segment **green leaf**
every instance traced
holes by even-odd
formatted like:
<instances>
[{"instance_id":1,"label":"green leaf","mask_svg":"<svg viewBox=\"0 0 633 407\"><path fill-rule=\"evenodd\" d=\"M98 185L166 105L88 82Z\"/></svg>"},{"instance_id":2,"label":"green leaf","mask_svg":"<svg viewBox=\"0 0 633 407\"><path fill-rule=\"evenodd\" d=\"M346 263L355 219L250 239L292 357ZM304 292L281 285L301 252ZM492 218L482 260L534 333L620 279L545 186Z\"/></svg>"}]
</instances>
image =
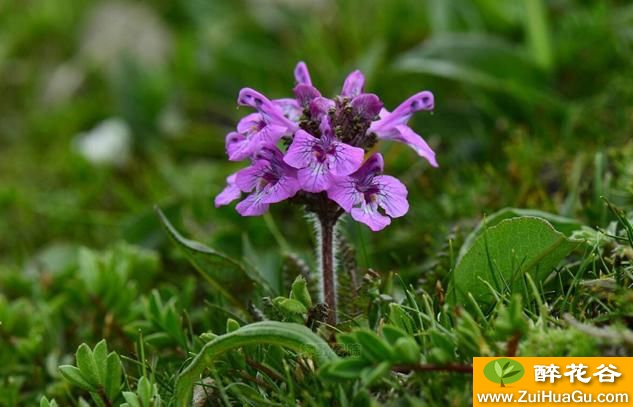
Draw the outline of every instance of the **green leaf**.
<instances>
[{"instance_id":1,"label":"green leaf","mask_svg":"<svg viewBox=\"0 0 633 407\"><path fill-rule=\"evenodd\" d=\"M385 338L391 345L395 344L397 340L403 337L407 337L407 333L403 330L393 325L387 324L382 327L382 334Z\"/></svg>"},{"instance_id":2,"label":"green leaf","mask_svg":"<svg viewBox=\"0 0 633 407\"><path fill-rule=\"evenodd\" d=\"M145 376L142 376L139 381L137 387L137 393L139 398L141 402L144 407L149 407L153 392L152 384L150 382Z\"/></svg>"},{"instance_id":3,"label":"green leaf","mask_svg":"<svg viewBox=\"0 0 633 407\"><path fill-rule=\"evenodd\" d=\"M503 374L503 372L502 368L498 362L497 360L494 364L495 373L496 373L499 378L501 378Z\"/></svg>"},{"instance_id":4,"label":"green leaf","mask_svg":"<svg viewBox=\"0 0 633 407\"><path fill-rule=\"evenodd\" d=\"M104 379L104 389L107 396L110 400L115 400L121 389L122 367L121 362L117 353L112 352L107 356L106 363L106 373Z\"/></svg>"},{"instance_id":5,"label":"green leaf","mask_svg":"<svg viewBox=\"0 0 633 407\"><path fill-rule=\"evenodd\" d=\"M205 345L192 361L177 378L175 389L176 401L178 407L187 407L190 401L193 386L205 369L212 367L214 360L225 353L244 346L268 344L285 347L313 358L317 363L322 365L339 358L324 340L303 325L273 321L263 321L244 326L233 332L217 337Z\"/></svg>"},{"instance_id":6,"label":"green leaf","mask_svg":"<svg viewBox=\"0 0 633 407\"><path fill-rule=\"evenodd\" d=\"M381 363L375 367L369 367L362 370L361 375L361 380L366 386L370 386L390 371L391 367L391 363L386 361Z\"/></svg>"},{"instance_id":7,"label":"green leaf","mask_svg":"<svg viewBox=\"0 0 633 407\"><path fill-rule=\"evenodd\" d=\"M415 340L411 337L402 337L397 340L395 344L395 352L400 362L411 364L420 362L420 350Z\"/></svg>"},{"instance_id":8,"label":"green leaf","mask_svg":"<svg viewBox=\"0 0 633 407\"><path fill-rule=\"evenodd\" d=\"M519 370L515 371L514 371L504 375L503 377L504 379L507 378L511 377L519 373L521 371Z\"/></svg>"},{"instance_id":9,"label":"green leaf","mask_svg":"<svg viewBox=\"0 0 633 407\"><path fill-rule=\"evenodd\" d=\"M381 362L385 360L391 360L395 357L393 349L381 338L372 331L363 329L352 332L361 348L361 354L373 362Z\"/></svg>"},{"instance_id":10,"label":"green leaf","mask_svg":"<svg viewBox=\"0 0 633 407\"><path fill-rule=\"evenodd\" d=\"M307 287L307 283L304 277L300 275L293 282L290 294L290 298L299 301L308 309L312 307L312 300L309 292Z\"/></svg>"},{"instance_id":11,"label":"green leaf","mask_svg":"<svg viewBox=\"0 0 633 407\"><path fill-rule=\"evenodd\" d=\"M292 314L303 314L307 313L307 310L303 303L297 300L283 297L278 297L273 300L273 304L281 310L282 312Z\"/></svg>"},{"instance_id":12,"label":"green leaf","mask_svg":"<svg viewBox=\"0 0 633 407\"><path fill-rule=\"evenodd\" d=\"M59 366L59 370L63 377L69 382L73 385L87 391L95 390L94 386L89 383L83 376L81 372L77 367L69 365L63 365Z\"/></svg>"},{"instance_id":13,"label":"green leaf","mask_svg":"<svg viewBox=\"0 0 633 407\"><path fill-rule=\"evenodd\" d=\"M240 328L240 324L236 320L232 318L228 318L226 322L226 332L229 333L235 331Z\"/></svg>"},{"instance_id":14,"label":"green leaf","mask_svg":"<svg viewBox=\"0 0 633 407\"><path fill-rule=\"evenodd\" d=\"M123 396L129 406L130 407L142 407L136 394L132 392L123 392Z\"/></svg>"},{"instance_id":15,"label":"green leaf","mask_svg":"<svg viewBox=\"0 0 633 407\"><path fill-rule=\"evenodd\" d=\"M53 399L49 401L46 397L43 396L41 397L39 406L42 407L58 407L58 406L57 402Z\"/></svg>"},{"instance_id":16,"label":"green leaf","mask_svg":"<svg viewBox=\"0 0 633 407\"><path fill-rule=\"evenodd\" d=\"M97 366L94 358L93 353L87 345L84 343L79 346L79 347L76 353L76 364L85 380L89 383L94 387L99 387L102 383L100 379Z\"/></svg>"},{"instance_id":17,"label":"green leaf","mask_svg":"<svg viewBox=\"0 0 633 407\"><path fill-rule=\"evenodd\" d=\"M508 361L504 367L504 376L504 377L508 377L506 376L513 368L514 370L514 366L507 366L511 363L509 362Z\"/></svg>"},{"instance_id":18,"label":"green leaf","mask_svg":"<svg viewBox=\"0 0 633 407\"><path fill-rule=\"evenodd\" d=\"M538 64L545 69L551 69L553 64L553 56L547 14L547 7L542 0L524 0L525 12L525 17L523 19L533 60Z\"/></svg>"},{"instance_id":19,"label":"green leaf","mask_svg":"<svg viewBox=\"0 0 633 407\"><path fill-rule=\"evenodd\" d=\"M155 207L164 228L172 240L183 252L187 258L195 268L210 285L236 306L247 312L246 303L255 296L256 289L261 286L268 295L271 290L261 277L256 272L225 255L198 242L184 238L172 225L160 209Z\"/></svg>"},{"instance_id":20,"label":"green leaf","mask_svg":"<svg viewBox=\"0 0 633 407\"><path fill-rule=\"evenodd\" d=\"M447 299L471 310L473 302L468 299L469 292L482 309L493 305L496 295L518 292L525 288L523 276L528 272L536 282L543 281L558 264L562 260L581 244L581 241L572 240L554 229L550 223L543 219L532 217L521 217L501 221L498 225L485 230L456 266L453 278L449 286Z\"/></svg>"},{"instance_id":21,"label":"green leaf","mask_svg":"<svg viewBox=\"0 0 633 407\"><path fill-rule=\"evenodd\" d=\"M320 373L323 376L327 378L354 379L359 378L363 369L367 367L369 362L362 358L353 357L334 361L325 366Z\"/></svg>"},{"instance_id":22,"label":"green leaf","mask_svg":"<svg viewBox=\"0 0 633 407\"><path fill-rule=\"evenodd\" d=\"M104 338L94 347L93 351L93 355L95 362L99 379L99 384L104 384L107 370L107 344Z\"/></svg>"},{"instance_id":23,"label":"green leaf","mask_svg":"<svg viewBox=\"0 0 633 407\"><path fill-rule=\"evenodd\" d=\"M551 223L554 228L568 237L570 237L574 231L581 229L582 225L578 220L561 216L538 210L515 208L509 208L502 209L484 218L477 226L466 238L460 249L456 262L458 264L466 253L470 250L478 237L488 228L495 226L504 220L514 218L526 216L541 218Z\"/></svg>"}]
</instances>

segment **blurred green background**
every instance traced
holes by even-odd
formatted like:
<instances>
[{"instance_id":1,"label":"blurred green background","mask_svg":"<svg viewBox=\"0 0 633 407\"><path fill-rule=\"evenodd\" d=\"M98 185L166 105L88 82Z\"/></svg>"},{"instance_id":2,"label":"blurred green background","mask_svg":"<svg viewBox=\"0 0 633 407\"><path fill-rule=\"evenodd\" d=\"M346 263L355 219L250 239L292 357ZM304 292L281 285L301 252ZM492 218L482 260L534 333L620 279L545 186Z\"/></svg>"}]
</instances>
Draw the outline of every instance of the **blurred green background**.
<instances>
[{"instance_id":1,"label":"blurred green background","mask_svg":"<svg viewBox=\"0 0 633 407\"><path fill-rule=\"evenodd\" d=\"M435 92L436 112L415 117L412 126L436 148L441 168L433 170L402 145L383 145L388 172L403 177L410 189L411 213L380 234L349 224L350 234L364 248L361 263L377 268L418 268L454 225L506 206L539 208L600 223L603 210L594 198L621 180L621 195L630 187L631 163L608 158L629 153L633 119L631 65L633 58L633 7L625 1L589 2L558 0L493 1L390 0L386 1L273 0L89 1L83 0L3 1L0 19L0 261L7 266L20 266L48 245L61 242L100 247L121 239L156 249L165 240L151 206L157 204L178 215L191 235L232 254L244 254L247 245L266 254L277 245L263 219L241 219L232 208L213 209L212 198L222 189L225 176L241 166L225 161L223 139L246 109L236 110L236 95L241 87L250 86L273 98L291 94L292 69L298 60L307 61L317 86L326 94L335 94L347 72L359 67L367 75L367 90L379 94L389 109L421 88ZM309 249L310 239L298 209L278 204L271 212L284 237L299 249ZM624 166L614 179L605 171L620 164ZM609 177L608 183L597 182L602 191L593 191L598 178Z\"/></svg>"},{"instance_id":2,"label":"blurred green background","mask_svg":"<svg viewBox=\"0 0 633 407\"><path fill-rule=\"evenodd\" d=\"M534 208L578 218L589 225L605 226L608 216L600 197L606 196L628 210L633 203L633 6L626 1L451 0L157 0L151 1L11 0L0 3L0 289L8 300L46 295L49 268L79 245L102 249L121 241L160 251L164 270L156 281L171 282L177 293L193 270L181 261L162 230L152 206L158 204L186 235L257 265L275 286L280 287L280 248L290 248L311 263L313 242L299 207L275 205L267 218L241 218L232 207L213 208L213 197L223 189L225 177L242 166L225 160L224 136L248 110L235 108L238 90L250 86L273 98L289 96L293 85L292 69L299 59L307 62L315 83L325 95L335 95L348 71L359 68L367 76L366 90L380 95L389 110L416 91L430 89L436 96L435 113L416 115L411 126L426 138L437 153L440 168L434 170L403 145L383 143L387 172L402 178L409 188L411 212L378 234L349 221L345 227L356 248L359 266L383 272L395 269L410 280L434 281L428 273L440 273L449 238L458 242L483 215L507 206ZM68 334L67 352L81 339Z\"/></svg>"}]
</instances>

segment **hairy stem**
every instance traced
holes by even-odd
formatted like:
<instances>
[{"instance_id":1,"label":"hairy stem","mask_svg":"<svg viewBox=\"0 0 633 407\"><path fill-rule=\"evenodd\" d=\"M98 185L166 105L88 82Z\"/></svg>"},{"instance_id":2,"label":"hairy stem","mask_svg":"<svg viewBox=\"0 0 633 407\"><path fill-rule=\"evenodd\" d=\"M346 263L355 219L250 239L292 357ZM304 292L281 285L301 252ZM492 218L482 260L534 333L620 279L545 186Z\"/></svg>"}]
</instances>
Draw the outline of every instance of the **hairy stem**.
<instances>
[{"instance_id":1,"label":"hairy stem","mask_svg":"<svg viewBox=\"0 0 633 407\"><path fill-rule=\"evenodd\" d=\"M336 220L328 217L320 217L321 235L321 245L320 249L321 261L321 268L324 300L329 309L327 323L334 325L336 322L337 304L335 280L334 242L334 228Z\"/></svg>"}]
</instances>

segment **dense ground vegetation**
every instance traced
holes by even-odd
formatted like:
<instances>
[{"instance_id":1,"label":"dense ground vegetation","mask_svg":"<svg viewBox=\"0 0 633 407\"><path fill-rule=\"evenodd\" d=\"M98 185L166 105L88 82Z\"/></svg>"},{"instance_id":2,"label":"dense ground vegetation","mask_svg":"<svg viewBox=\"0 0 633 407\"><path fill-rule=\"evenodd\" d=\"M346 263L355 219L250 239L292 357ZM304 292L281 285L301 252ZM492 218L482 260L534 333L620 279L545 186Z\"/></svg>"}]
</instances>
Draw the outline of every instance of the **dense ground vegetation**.
<instances>
[{"instance_id":1,"label":"dense ground vegetation","mask_svg":"<svg viewBox=\"0 0 633 407\"><path fill-rule=\"evenodd\" d=\"M335 398L340 405L468 405L472 392L468 367L475 355L630 355L633 348L633 80L633 6L624 1L589 2L573 1L300 0L134 1L47 0L0 3L0 405L92 405L167 406L188 401L192 384L196 405L325 405ZM378 234L350 220L342 228L339 278L341 317L338 327L325 326L314 282L314 238L299 208L285 203L261 218L242 218L231 208L214 208L213 198L238 166L224 160L224 137L244 111L235 111L237 91L246 85L281 98L293 84L291 73L296 61L305 59L322 90L335 93L346 74L357 67L365 72L368 86L391 108L412 93L427 88L435 93L436 110L411 122L436 151L440 168L432 169L401 144L380 147L392 173L408 184L411 211ZM91 146L89 137L101 132L118 136ZM490 244L485 265L477 262L483 243Z\"/></svg>"}]
</instances>

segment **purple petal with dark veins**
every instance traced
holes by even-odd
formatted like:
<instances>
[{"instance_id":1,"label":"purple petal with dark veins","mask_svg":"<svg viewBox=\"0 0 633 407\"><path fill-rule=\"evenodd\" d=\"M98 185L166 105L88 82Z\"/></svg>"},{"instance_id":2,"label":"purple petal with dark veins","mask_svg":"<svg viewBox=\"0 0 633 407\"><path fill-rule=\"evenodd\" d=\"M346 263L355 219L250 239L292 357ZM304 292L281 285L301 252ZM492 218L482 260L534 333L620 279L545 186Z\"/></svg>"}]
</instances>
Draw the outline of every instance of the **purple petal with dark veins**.
<instances>
[{"instance_id":1,"label":"purple petal with dark veins","mask_svg":"<svg viewBox=\"0 0 633 407\"><path fill-rule=\"evenodd\" d=\"M361 117L366 120L374 120L378 115L383 107L383 104L377 96L373 94L362 94L352 99L351 104L352 108L355 114Z\"/></svg>"}]
</instances>

